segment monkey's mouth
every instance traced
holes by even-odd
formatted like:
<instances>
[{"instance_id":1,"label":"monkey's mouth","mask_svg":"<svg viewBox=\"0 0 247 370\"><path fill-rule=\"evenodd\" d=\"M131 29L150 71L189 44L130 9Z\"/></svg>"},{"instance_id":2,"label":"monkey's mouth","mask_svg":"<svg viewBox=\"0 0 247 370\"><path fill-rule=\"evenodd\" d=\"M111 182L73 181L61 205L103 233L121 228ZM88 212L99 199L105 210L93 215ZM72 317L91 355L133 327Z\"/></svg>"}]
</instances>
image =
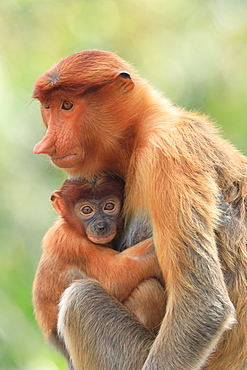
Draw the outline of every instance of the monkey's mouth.
<instances>
[{"instance_id":1,"label":"monkey's mouth","mask_svg":"<svg viewBox=\"0 0 247 370\"><path fill-rule=\"evenodd\" d=\"M112 241L116 234L116 232L114 232L110 234L105 236L101 236L97 237L92 235L88 235L88 237L93 243L100 244L105 244L111 241Z\"/></svg>"},{"instance_id":2,"label":"monkey's mouth","mask_svg":"<svg viewBox=\"0 0 247 370\"><path fill-rule=\"evenodd\" d=\"M67 168L71 167L73 160L77 155L78 154L71 154L67 155L59 157L51 157L51 161L58 167L63 168Z\"/></svg>"}]
</instances>

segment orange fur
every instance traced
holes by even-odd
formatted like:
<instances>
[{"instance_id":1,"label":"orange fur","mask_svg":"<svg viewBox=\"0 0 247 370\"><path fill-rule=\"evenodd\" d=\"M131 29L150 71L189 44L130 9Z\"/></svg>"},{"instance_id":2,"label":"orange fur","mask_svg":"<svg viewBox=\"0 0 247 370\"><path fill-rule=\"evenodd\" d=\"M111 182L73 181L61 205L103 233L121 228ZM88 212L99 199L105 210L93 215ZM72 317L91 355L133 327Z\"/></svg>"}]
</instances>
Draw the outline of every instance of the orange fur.
<instances>
[{"instance_id":1,"label":"orange fur","mask_svg":"<svg viewBox=\"0 0 247 370\"><path fill-rule=\"evenodd\" d=\"M75 209L79 201L96 204L106 200L110 201L115 196L123 202L123 195L124 185L122 180L108 176L102 176L89 182L83 179L65 181L60 190L52 193L52 199L54 207L61 216L54 226L48 231L43 240L43 253L36 274L33 287L33 298L36 317L45 337L58 347L56 341L61 345L61 341L55 340L54 335L57 327L58 305L61 296L64 291L73 281L88 278L96 278L108 292L122 302L134 316L150 329L155 331L163 318L165 306L165 298L164 291L157 279L144 279L160 275L159 269L152 245L152 239L148 239L120 253L112 249L112 245L110 241L96 245L88 239L86 228L82 221L76 213ZM114 221L117 225L117 235L121 234L123 225L122 221L121 208L116 208L117 212ZM102 221L102 216L95 213L93 217L93 224L97 226L97 218ZM129 269L134 269L135 275L129 274ZM113 211L109 217L113 220ZM147 265L143 270L143 263ZM109 229L110 234L113 229Z\"/></svg>"},{"instance_id":2,"label":"orange fur","mask_svg":"<svg viewBox=\"0 0 247 370\"><path fill-rule=\"evenodd\" d=\"M45 237L43 243L44 248L42 257L39 265L34 283L34 301L38 321L43 329L46 338L49 336L50 330L56 328L57 314L57 306L62 293L69 284L74 280L85 276L96 278L107 291L121 301L126 299L140 282L152 276L158 276L158 271L154 255L146 259L147 269L140 268L139 274L138 271L140 264L140 256L150 254L152 243L151 239L146 240L131 248L120 253L109 248L95 244L77 234L64 220L60 219L48 232ZM51 299L52 308L51 317L49 317L49 299ZM128 274L131 269L136 271L135 275Z\"/></svg>"},{"instance_id":3,"label":"orange fur","mask_svg":"<svg viewBox=\"0 0 247 370\"><path fill-rule=\"evenodd\" d=\"M247 307L246 288L247 284L246 221L246 158L220 137L212 123L205 117L175 107L158 93L125 62L111 52L87 51L69 56L50 69L36 81L34 97L40 99L43 118L48 134L35 146L34 152L48 154L54 164L65 169L72 176L83 175L89 179L96 174L111 172L123 177L126 182L125 214L130 221L135 215L150 216L153 227L155 247L167 288L168 298L166 314L157 337L142 369L168 368L173 369L198 369L203 366L209 370L234 369L244 370L247 365ZM217 231L219 214L217 196L221 191L230 205L231 222ZM73 102L73 107L69 110L61 109L63 101ZM235 320L234 307L236 311L237 324L230 330L226 331ZM126 71L125 76L120 71Z\"/></svg>"}]
</instances>

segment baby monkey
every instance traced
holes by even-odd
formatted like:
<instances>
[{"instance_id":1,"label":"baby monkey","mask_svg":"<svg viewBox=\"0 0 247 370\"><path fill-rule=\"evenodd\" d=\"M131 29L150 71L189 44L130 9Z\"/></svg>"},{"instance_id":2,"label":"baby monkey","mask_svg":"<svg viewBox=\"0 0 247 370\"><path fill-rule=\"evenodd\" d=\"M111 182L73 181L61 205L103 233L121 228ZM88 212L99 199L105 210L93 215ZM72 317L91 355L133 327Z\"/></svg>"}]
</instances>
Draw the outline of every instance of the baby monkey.
<instances>
[{"instance_id":1,"label":"baby monkey","mask_svg":"<svg viewBox=\"0 0 247 370\"><path fill-rule=\"evenodd\" d=\"M54 191L51 196L52 205L59 215L80 234L85 237L93 243L100 244L113 249L118 249L117 243L123 229L123 218L121 214L124 197L124 181L117 177L108 176L104 177L96 178L90 182L83 180L66 180L62 187L59 191Z\"/></svg>"},{"instance_id":2,"label":"baby monkey","mask_svg":"<svg viewBox=\"0 0 247 370\"><path fill-rule=\"evenodd\" d=\"M124 239L124 218L122 212L124 197L124 181L117 176L109 175L102 175L90 181L82 178L66 180L59 191L54 191L51 196L52 205L61 217L46 234L43 241L43 253L36 274L33 287L33 299L36 318L46 339L62 352L70 363L69 356L62 340L57 333L58 305L63 292L73 281L85 278L94 278L114 297L121 302L132 315L148 329L156 333L163 318L166 304L164 289L159 280L160 276L160 271L154 250L152 238L148 238L150 232L145 234L141 225L139 235L141 241L132 247L125 244L123 248L121 244ZM121 252L117 251L127 247L131 247ZM129 271L136 271L130 275Z\"/></svg>"}]
</instances>

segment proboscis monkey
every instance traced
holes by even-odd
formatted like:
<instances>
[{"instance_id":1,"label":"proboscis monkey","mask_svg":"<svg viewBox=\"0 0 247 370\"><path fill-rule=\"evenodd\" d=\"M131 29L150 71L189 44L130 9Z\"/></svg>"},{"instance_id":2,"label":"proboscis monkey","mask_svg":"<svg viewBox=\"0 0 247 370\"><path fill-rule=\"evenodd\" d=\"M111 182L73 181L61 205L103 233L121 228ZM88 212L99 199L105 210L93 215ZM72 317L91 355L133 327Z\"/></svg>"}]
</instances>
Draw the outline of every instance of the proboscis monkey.
<instances>
[{"instance_id":1,"label":"proboscis monkey","mask_svg":"<svg viewBox=\"0 0 247 370\"><path fill-rule=\"evenodd\" d=\"M122 209L124 197L124 181L116 176L104 175L89 181L85 179L66 180L60 190L53 192L51 198L53 206L61 217L44 238L43 254L36 273L33 288L33 298L36 317L46 339L50 341L68 360L69 368L73 369L68 351L66 349L62 339L57 336L57 326L58 306L62 293L73 281L82 279L86 277L96 278L113 295L117 298L123 298L122 303L143 325L154 333L156 333L165 313L165 294L164 289L158 280L154 278L147 279L139 283L139 277L135 283L136 276L126 276L129 264L128 258L136 259L133 250L141 252L140 245L130 249L132 256L128 257L127 251L120 253L109 249L117 249L122 242L127 247L126 240L120 241L124 224ZM147 261L154 273L154 258L147 253L153 251L141 247L146 254L142 255ZM116 287L113 281L116 273ZM112 277L109 282L108 275Z\"/></svg>"},{"instance_id":2,"label":"proboscis monkey","mask_svg":"<svg viewBox=\"0 0 247 370\"><path fill-rule=\"evenodd\" d=\"M72 286L64 295L59 323L67 345L74 350L72 357L76 368L99 369L177 369L244 370L247 366L247 261L246 242L247 238L246 205L246 158L220 136L213 124L205 117L176 107L159 93L126 62L113 53L94 50L75 54L65 58L42 75L36 82L33 97L40 100L43 119L47 130L45 137L36 145L34 152L47 154L55 165L66 170L71 177L83 176L89 179L102 172L118 174L126 181L126 196L124 211L128 224L136 216L151 219L156 252L166 285L167 297L166 313L155 341L148 334L139 336L140 324L132 326L130 316L127 325L122 325L126 320L126 314L95 282L95 289L88 291L88 282ZM93 310L87 322L82 308L86 301L93 301L93 297L104 306L111 307L115 319L106 334L102 329L103 310ZM217 195L221 190L229 207L231 221L217 231L219 211L217 205ZM84 335L83 326L93 322L98 330L89 331ZM96 343L87 357L82 352L88 343ZM76 332L69 328L79 322ZM120 365L114 363L114 355ZM76 304L81 310L74 310ZM126 339L125 346L120 346Z\"/></svg>"}]
</instances>

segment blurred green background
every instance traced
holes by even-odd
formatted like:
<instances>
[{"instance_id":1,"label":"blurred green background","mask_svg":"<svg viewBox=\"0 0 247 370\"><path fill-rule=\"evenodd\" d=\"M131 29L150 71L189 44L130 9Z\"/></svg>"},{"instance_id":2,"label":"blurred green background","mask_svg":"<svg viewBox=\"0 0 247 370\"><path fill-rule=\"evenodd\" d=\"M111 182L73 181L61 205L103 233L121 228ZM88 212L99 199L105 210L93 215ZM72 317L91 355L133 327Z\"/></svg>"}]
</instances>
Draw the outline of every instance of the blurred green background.
<instances>
[{"instance_id":1,"label":"blurred green background","mask_svg":"<svg viewBox=\"0 0 247 370\"><path fill-rule=\"evenodd\" d=\"M65 369L65 364L58 354L46 345L34 318L31 297L32 282L41 253L40 245L43 236L56 217L49 202L50 193L61 185L66 176L63 172L53 168L43 156L34 156L32 149L35 143L40 140L44 133L39 111L39 104L31 99L33 82L50 66L69 54L86 49L97 48L116 52L135 66L143 77L147 78L177 104L189 109L196 109L209 115L222 127L223 135L239 148L243 153L247 154L247 0L213 0L209 1L181 0L172 1L160 0L36 0L0 0L0 87L1 101L0 118L0 174L1 178L0 227L0 370L50 370Z\"/></svg>"}]
</instances>

